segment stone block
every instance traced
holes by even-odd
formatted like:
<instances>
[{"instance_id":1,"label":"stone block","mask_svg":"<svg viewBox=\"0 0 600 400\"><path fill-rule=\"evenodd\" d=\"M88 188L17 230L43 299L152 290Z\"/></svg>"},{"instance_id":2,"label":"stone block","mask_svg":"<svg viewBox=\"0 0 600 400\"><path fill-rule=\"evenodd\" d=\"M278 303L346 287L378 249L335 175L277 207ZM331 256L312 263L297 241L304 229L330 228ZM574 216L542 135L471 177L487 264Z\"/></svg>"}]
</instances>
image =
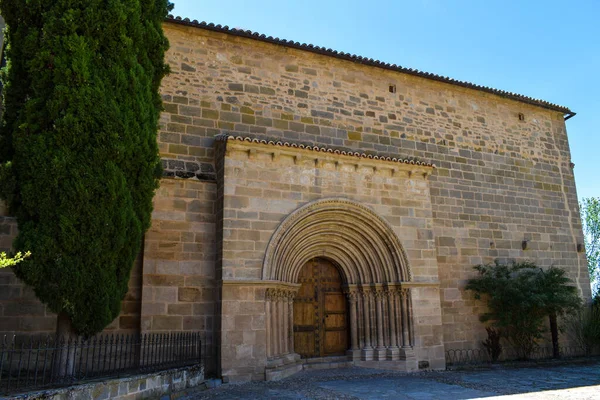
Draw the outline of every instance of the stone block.
<instances>
[{"instance_id":1,"label":"stone block","mask_svg":"<svg viewBox=\"0 0 600 400\"><path fill-rule=\"evenodd\" d=\"M202 300L202 292L201 288L193 287L180 287L178 293L178 300L181 302L197 302Z\"/></svg>"},{"instance_id":2,"label":"stone block","mask_svg":"<svg viewBox=\"0 0 600 400\"><path fill-rule=\"evenodd\" d=\"M152 330L163 331L177 331L182 329L183 317L179 316L152 316Z\"/></svg>"}]
</instances>

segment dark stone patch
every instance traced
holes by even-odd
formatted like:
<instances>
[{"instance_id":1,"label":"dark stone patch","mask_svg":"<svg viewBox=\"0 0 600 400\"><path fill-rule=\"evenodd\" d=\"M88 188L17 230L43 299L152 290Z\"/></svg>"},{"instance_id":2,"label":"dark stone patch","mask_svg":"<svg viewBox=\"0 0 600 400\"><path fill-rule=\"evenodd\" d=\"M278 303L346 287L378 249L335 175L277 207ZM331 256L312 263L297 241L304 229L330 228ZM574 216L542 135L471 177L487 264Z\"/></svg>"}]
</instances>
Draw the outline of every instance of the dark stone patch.
<instances>
[{"instance_id":1,"label":"dark stone patch","mask_svg":"<svg viewBox=\"0 0 600 400\"><path fill-rule=\"evenodd\" d=\"M185 170L185 165L184 161L176 160L168 160L168 169L173 170Z\"/></svg>"},{"instance_id":2,"label":"dark stone patch","mask_svg":"<svg viewBox=\"0 0 600 400\"><path fill-rule=\"evenodd\" d=\"M183 63L181 64L181 68L183 71L192 72L196 72L196 68L193 67L185 63Z\"/></svg>"},{"instance_id":3,"label":"dark stone patch","mask_svg":"<svg viewBox=\"0 0 600 400\"><path fill-rule=\"evenodd\" d=\"M314 117L316 117L328 119L334 119L334 114L330 112L319 111L315 110L311 110L311 115Z\"/></svg>"},{"instance_id":4,"label":"dark stone patch","mask_svg":"<svg viewBox=\"0 0 600 400\"><path fill-rule=\"evenodd\" d=\"M260 94L271 95L275 95L276 93L274 89L262 86L260 88Z\"/></svg>"},{"instance_id":5,"label":"dark stone patch","mask_svg":"<svg viewBox=\"0 0 600 400\"><path fill-rule=\"evenodd\" d=\"M244 86L243 84L229 83L228 86L229 90L240 92L243 92L244 90Z\"/></svg>"},{"instance_id":6,"label":"dark stone patch","mask_svg":"<svg viewBox=\"0 0 600 400\"><path fill-rule=\"evenodd\" d=\"M189 100L188 99L187 97L179 96L173 96L173 99L172 99L174 103L183 104L187 105Z\"/></svg>"},{"instance_id":7,"label":"dark stone patch","mask_svg":"<svg viewBox=\"0 0 600 400\"><path fill-rule=\"evenodd\" d=\"M260 93L260 89L258 85L245 84L244 87L244 91L250 93L254 93L258 94Z\"/></svg>"}]
</instances>

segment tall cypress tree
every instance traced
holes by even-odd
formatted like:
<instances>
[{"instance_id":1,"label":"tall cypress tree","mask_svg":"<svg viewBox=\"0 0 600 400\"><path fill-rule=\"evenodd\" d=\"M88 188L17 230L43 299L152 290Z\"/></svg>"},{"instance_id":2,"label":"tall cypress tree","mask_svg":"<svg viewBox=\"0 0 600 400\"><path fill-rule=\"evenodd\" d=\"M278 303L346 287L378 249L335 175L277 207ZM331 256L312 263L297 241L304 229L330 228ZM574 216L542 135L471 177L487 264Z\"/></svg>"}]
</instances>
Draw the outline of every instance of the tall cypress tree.
<instances>
[{"instance_id":1,"label":"tall cypress tree","mask_svg":"<svg viewBox=\"0 0 600 400\"><path fill-rule=\"evenodd\" d=\"M171 5L167 0L0 0L0 12L6 20L7 66L2 72L4 112L0 129L0 192L18 221L19 233L14 243L15 250L30 251L32 256L15 267L16 275L33 288L39 299L58 315L58 331L91 335L100 331L119 314L121 301L126 293L131 269L150 221L153 195L160 175L160 162L156 139L157 126L161 105L159 85L168 68L164 62L164 53L169 45L162 31L162 23Z\"/></svg>"}]
</instances>

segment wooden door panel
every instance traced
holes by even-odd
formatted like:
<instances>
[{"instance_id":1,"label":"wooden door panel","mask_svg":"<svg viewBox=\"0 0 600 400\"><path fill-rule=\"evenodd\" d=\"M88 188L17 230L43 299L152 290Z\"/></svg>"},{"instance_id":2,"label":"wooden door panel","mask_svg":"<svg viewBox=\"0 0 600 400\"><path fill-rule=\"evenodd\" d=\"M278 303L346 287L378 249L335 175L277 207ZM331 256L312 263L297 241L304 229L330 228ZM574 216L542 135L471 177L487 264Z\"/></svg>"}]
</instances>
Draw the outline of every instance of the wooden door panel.
<instances>
[{"instance_id":1,"label":"wooden door panel","mask_svg":"<svg viewBox=\"0 0 600 400\"><path fill-rule=\"evenodd\" d=\"M334 312L345 312L346 306L346 300L343 294L336 292L330 293L332 292L323 292L324 301L325 313Z\"/></svg>"},{"instance_id":2,"label":"wooden door panel","mask_svg":"<svg viewBox=\"0 0 600 400\"><path fill-rule=\"evenodd\" d=\"M317 327L317 324L315 323L314 312L314 305L311 303L299 303L295 302L294 305L294 326L312 326L314 331Z\"/></svg>"},{"instance_id":3,"label":"wooden door panel","mask_svg":"<svg viewBox=\"0 0 600 400\"><path fill-rule=\"evenodd\" d=\"M344 354L348 347L346 305L346 299L342 292L342 279L337 269L331 262L321 259L310 260L300 272L299 281L301 286L294 302L294 351L304 357L315 357L338 354Z\"/></svg>"},{"instance_id":4,"label":"wooden door panel","mask_svg":"<svg viewBox=\"0 0 600 400\"><path fill-rule=\"evenodd\" d=\"M325 318L325 329L326 331L331 330L336 330L340 329L345 330L346 328L346 320L345 315L341 314L328 314Z\"/></svg>"},{"instance_id":5,"label":"wooden door panel","mask_svg":"<svg viewBox=\"0 0 600 400\"><path fill-rule=\"evenodd\" d=\"M302 332L294 331L294 344L295 352L299 354L303 357L317 357L316 346L315 339L316 333L314 330L311 332Z\"/></svg>"},{"instance_id":6,"label":"wooden door panel","mask_svg":"<svg viewBox=\"0 0 600 400\"><path fill-rule=\"evenodd\" d=\"M342 330L338 331L325 331L325 343L324 356L344 354L347 349L347 334L346 330Z\"/></svg>"}]
</instances>

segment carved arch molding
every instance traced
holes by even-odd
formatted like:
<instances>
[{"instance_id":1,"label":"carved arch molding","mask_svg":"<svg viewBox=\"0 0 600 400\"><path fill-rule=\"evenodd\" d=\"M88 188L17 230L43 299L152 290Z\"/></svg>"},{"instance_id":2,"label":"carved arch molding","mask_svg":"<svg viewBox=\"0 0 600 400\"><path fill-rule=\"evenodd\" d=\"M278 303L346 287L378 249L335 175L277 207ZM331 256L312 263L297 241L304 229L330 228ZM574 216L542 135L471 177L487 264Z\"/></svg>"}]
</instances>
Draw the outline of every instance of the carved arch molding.
<instances>
[{"instance_id":1,"label":"carved arch molding","mask_svg":"<svg viewBox=\"0 0 600 400\"><path fill-rule=\"evenodd\" d=\"M314 201L300 208L288 216L275 231L268 245L263 264L262 280L294 285L304 264L310 259L320 257L331 259L340 267L348 299L351 339L350 353L356 360L399 360L404 358L414 342L411 291L400 284L412 280L407 256L398 238L389 224L369 208L357 202L342 198L330 198ZM267 356L272 359L293 353L293 334L291 328L294 290L290 285L289 294L282 294L280 289L267 291Z\"/></svg>"}]
</instances>

